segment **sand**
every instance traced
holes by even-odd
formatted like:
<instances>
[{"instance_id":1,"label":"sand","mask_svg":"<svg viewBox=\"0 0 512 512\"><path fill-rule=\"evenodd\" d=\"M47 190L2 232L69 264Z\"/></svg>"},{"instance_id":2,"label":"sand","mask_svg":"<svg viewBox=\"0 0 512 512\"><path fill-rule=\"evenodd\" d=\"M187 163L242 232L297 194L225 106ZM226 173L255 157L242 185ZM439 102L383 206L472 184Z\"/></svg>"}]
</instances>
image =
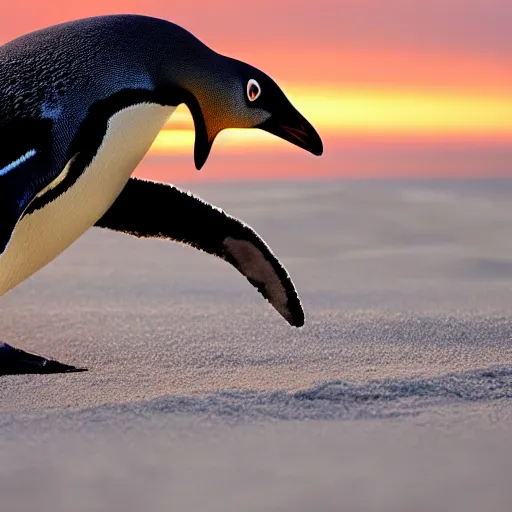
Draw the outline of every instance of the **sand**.
<instances>
[{"instance_id":1,"label":"sand","mask_svg":"<svg viewBox=\"0 0 512 512\"><path fill-rule=\"evenodd\" d=\"M512 181L448 182L344 181L340 182L193 184L193 191L249 223L267 241L291 273L306 309L306 326L299 330L289 326L240 275L226 263L187 247L92 229L54 262L0 300L1 340L90 370L82 374L1 377L0 385L0 511L138 511L142 510L281 511L508 511L512 502L512 215Z\"/></svg>"}]
</instances>

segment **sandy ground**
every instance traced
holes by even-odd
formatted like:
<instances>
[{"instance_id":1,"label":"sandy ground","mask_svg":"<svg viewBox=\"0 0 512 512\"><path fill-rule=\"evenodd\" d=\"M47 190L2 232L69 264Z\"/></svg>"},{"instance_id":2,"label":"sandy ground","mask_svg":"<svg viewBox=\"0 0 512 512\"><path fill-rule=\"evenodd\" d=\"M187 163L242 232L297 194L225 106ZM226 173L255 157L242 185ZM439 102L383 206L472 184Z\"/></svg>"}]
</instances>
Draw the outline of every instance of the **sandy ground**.
<instances>
[{"instance_id":1,"label":"sandy ground","mask_svg":"<svg viewBox=\"0 0 512 512\"><path fill-rule=\"evenodd\" d=\"M252 225L270 245L289 270L304 303L307 320L304 329L292 329L233 268L221 261L178 244L140 240L94 228L49 266L1 299L1 341L90 369L86 374L2 377L0 383L0 511L263 511L510 511L512 500L512 182L370 182L279 183L194 185L193 191Z\"/></svg>"}]
</instances>

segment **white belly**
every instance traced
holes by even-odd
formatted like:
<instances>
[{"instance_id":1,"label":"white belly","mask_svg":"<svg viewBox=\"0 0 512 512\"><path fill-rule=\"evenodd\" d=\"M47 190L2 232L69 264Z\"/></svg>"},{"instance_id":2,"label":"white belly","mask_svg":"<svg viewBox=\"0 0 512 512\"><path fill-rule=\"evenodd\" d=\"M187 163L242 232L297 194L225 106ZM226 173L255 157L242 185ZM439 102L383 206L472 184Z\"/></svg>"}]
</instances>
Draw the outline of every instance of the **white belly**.
<instances>
[{"instance_id":1,"label":"white belly","mask_svg":"<svg viewBox=\"0 0 512 512\"><path fill-rule=\"evenodd\" d=\"M26 279L57 256L103 216L123 189L132 173L149 149L152 143L167 120L173 112L175 108L149 104L141 104L120 111L109 120L108 129L95 158L71 188L44 207L26 216L17 224L8 246L0 258L0 296ZM67 172L67 167L49 188L61 181Z\"/></svg>"}]
</instances>

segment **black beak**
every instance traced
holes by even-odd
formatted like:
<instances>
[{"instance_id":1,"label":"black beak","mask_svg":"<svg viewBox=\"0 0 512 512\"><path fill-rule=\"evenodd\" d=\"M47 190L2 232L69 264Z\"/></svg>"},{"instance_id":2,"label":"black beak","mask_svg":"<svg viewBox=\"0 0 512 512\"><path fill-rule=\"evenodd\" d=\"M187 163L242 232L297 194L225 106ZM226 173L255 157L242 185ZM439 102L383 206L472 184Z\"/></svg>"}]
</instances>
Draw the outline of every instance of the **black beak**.
<instances>
[{"instance_id":1,"label":"black beak","mask_svg":"<svg viewBox=\"0 0 512 512\"><path fill-rule=\"evenodd\" d=\"M257 126L259 128L277 136L299 147L304 149L317 156L323 155L323 144L319 135L310 123L294 108L290 105L286 112L281 112L274 114L267 120Z\"/></svg>"}]
</instances>

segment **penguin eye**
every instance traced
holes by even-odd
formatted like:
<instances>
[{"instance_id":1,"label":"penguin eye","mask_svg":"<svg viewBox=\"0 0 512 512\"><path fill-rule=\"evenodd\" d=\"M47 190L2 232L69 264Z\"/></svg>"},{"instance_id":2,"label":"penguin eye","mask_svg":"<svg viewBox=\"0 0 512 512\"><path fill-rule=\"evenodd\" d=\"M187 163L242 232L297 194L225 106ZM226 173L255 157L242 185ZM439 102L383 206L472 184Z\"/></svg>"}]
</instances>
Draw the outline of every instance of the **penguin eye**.
<instances>
[{"instance_id":1,"label":"penguin eye","mask_svg":"<svg viewBox=\"0 0 512 512\"><path fill-rule=\"evenodd\" d=\"M261 92L261 88L256 80L252 79L248 81L247 88L247 94L249 101L253 102L254 101L260 96Z\"/></svg>"}]
</instances>

